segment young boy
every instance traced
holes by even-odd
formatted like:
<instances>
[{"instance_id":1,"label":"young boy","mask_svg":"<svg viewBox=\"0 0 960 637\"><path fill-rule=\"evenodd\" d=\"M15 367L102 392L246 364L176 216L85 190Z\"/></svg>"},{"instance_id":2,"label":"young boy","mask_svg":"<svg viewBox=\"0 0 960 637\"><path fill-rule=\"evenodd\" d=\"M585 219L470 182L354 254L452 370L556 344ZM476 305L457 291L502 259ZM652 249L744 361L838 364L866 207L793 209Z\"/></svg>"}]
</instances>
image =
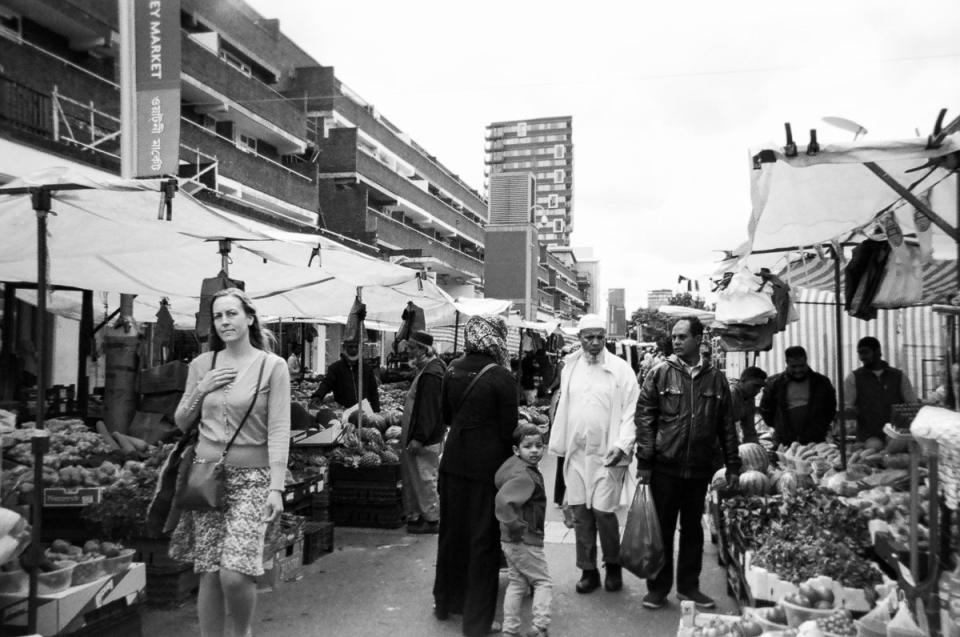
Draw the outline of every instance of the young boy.
<instances>
[{"instance_id":1,"label":"young boy","mask_svg":"<svg viewBox=\"0 0 960 637\"><path fill-rule=\"evenodd\" d=\"M509 581L505 595L502 635L520 636L520 612L523 596L533 586L533 629L527 637L548 637L552 586L543 547L546 498L543 478L537 466L544 453L543 435L535 424L520 424L514 431L514 456L505 461L495 474L495 484L498 488L495 509L501 528L501 545L509 567L508 575Z\"/></svg>"}]
</instances>

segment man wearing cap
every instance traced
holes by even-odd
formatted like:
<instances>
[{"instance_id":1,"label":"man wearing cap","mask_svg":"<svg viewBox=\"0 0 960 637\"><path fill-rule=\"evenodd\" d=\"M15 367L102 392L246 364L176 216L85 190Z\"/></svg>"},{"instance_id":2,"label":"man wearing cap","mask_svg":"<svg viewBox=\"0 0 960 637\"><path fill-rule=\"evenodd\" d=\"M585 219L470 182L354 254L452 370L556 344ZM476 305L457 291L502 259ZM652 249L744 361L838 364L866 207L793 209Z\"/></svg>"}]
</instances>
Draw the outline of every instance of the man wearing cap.
<instances>
[{"instance_id":1,"label":"man wearing cap","mask_svg":"<svg viewBox=\"0 0 960 637\"><path fill-rule=\"evenodd\" d=\"M411 363L418 370L407 393L403 411L401 441L403 445L401 464L402 491L408 532L418 534L437 533L439 528L439 500L437 488L441 443L444 431L441 409L441 394L442 380L446 369L444 364L436 355L431 334L415 330L407 341L407 350Z\"/></svg>"},{"instance_id":2,"label":"man wearing cap","mask_svg":"<svg viewBox=\"0 0 960 637\"><path fill-rule=\"evenodd\" d=\"M578 337L583 348L566 357L561 375L560 392L550 440L550 451L563 460L567 504L573 509L577 564L583 575L576 585L577 593L591 593L601 585L597 563L597 540L598 534L606 571L604 586L609 592L622 588L620 560L619 523L614 509L619 505L628 465L631 460L635 437L634 417L639 388L634 372L626 361L608 352L605 347L605 321L597 314L587 314L580 319Z\"/></svg>"},{"instance_id":3,"label":"man wearing cap","mask_svg":"<svg viewBox=\"0 0 960 637\"><path fill-rule=\"evenodd\" d=\"M342 345L343 351L340 358L329 366L325 375L311 398L321 402L327 394L332 391L335 400L342 408L347 409L357 404L357 387L359 379L359 344L355 341L344 341ZM372 366L367 365L363 370L363 394L370 404L374 412L380 412L379 390Z\"/></svg>"}]
</instances>

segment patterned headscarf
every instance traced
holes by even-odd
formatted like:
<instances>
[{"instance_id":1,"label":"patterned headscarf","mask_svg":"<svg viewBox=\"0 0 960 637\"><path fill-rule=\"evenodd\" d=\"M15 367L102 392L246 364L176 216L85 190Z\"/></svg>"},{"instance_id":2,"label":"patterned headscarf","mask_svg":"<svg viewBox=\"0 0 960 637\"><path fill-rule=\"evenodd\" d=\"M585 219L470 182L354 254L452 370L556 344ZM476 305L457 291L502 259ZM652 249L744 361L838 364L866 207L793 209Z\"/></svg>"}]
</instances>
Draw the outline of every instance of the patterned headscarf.
<instances>
[{"instance_id":1,"label":"patterned headscarf","mask_svg":"<svg viewBox=\"0 0 960 637\"><path fill-rule=\"evenodd\" d=\"M506 365L508 361L508 356L506 340L507 334L507 326L505 321L502 317L495 315L477 315L470 318L464 327L464 349L466 353L479 353L489 355L502 365Z\"/></svg>"}]
</instances>

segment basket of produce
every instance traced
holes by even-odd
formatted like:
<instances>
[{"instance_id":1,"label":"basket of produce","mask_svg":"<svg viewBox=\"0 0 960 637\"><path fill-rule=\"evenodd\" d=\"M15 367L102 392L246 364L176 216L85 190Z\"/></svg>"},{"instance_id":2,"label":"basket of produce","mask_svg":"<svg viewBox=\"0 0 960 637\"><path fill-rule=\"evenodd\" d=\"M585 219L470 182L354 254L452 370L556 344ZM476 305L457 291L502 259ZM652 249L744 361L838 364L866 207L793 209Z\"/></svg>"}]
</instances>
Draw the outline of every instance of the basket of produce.
<instances>
[{"instance_id":1,"label":"basket of produce","mask_svg":"<svg viewBox=\"0 0 960 637\"><path fill-rule=\"evenodd\" d=\"M102 553L105 557L103 562L105 573L109 575L119 573L126 570L132 562L136 550L131 548L125 548L120 547L110 550L103 548Z\"/></svg>"},{"instance_id":2,"label":"basket of produce","mask_svg":"<svg viewBox=\"0 0 960 637\"><path fill-rule=\"evenodd\" d=\"M830 617L836 610L832 606L824 608L814 607L808 598L800 594L793 594L787 596L779 602L785 610L787 624L791 627L796 628L806 621Z\"/></svg>"},{"instance_id":3,"label":"basket of produce","mask_svg":"<svg viewBox=\"0 0 960 637\"><path fill-rule=\"evenodd\" d=\"M780 604L770 607L748 609L745 616L757 623L764 631L780 631L788 629L786 614L784 609Z\"/></svg>"},{"instance_id":4,"label":"basket of produce","mask_svg":"<svg viewBox=\"0 0 960 637\"><path fill-rule=\"evenodd\" d=\"M14 562L16 570L4 570L0 571L0 594L19 595L27 595L29 584L29 577L25 570L19 569L19 565ZM6 564L3 569L6 569Z\"/></svg>"},{"instance_id":5,"label":"basket of produce","mask_svg":"<svg viewBox=\"0 0 960 637\"><path fill-rule=\"evenodd\" d=\"M83 554L77 563L73 573L72 585L76 586L88 583L105 576L106 574L104 564L105 558L101 555Z\"/></svg>"},{"instance_id":6,"label":"basket of produce","mask_svg":"<svg viewBox=\"0 0 960 637\"><path fill-rule=\"evenodd\" d=\"M37 587L38 593L42 595L56 593L66 589L71 586L73 574L77 563L72 561L60 561L53 563L54 570L37 573Z\"/></svg>"}]
</instances>

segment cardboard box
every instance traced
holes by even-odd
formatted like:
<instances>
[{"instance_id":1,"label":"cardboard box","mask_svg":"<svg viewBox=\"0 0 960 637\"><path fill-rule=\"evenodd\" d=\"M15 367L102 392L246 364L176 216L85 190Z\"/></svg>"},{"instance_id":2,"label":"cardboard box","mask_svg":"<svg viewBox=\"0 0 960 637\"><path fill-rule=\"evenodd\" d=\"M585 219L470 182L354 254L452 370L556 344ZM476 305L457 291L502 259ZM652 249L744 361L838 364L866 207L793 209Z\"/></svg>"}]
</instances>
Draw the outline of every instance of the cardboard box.
<instances>
[{"instance_id":1,"label":"cardboard box","mask_svg":"<svg viewBox=\"0 0 960 637\"><path fill-rule=\"evenodd\" d=\"M43 506L52 508L63 507L80 507L101 502L102 496L102 487L76 487L72 488L44 488L43 493Z\"/></svg>"},{"instance_id":2,"label":"cardboard box","mask_svg":"<svg viewBox=\"0 0 960 637\"><path fill-rule=\"evenodd\" d=\"M59 593L38 596L37 632L46 636L75 632L88 623L85 615L108 604L121 600L128 605L138 604L146 585L146 569L143 563L133 563L126 570L113 575L103 577L84 585L71 587ZM27 622L27 600L24 596L0 595L0 627L25 627Z\"/></svg>"}]
</instances>

